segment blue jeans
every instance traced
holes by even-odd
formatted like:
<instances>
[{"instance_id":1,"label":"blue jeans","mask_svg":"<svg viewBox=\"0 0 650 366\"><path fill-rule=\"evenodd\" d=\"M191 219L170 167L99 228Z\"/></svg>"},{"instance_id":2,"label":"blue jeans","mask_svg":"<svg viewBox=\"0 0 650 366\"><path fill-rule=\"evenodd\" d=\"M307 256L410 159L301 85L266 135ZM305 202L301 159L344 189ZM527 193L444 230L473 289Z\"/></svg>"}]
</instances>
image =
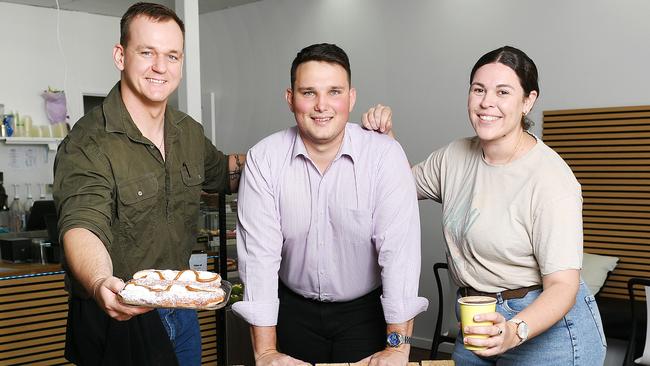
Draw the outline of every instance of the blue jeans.
<instances>
[{"instance_id":1,"label":"blue jeans","mask_svg":"<svg viewBox=\"0 0 650 366\"><path fill-rule=\"evenodd\" d=\"M551 365L555 366L566 365L584 365L591 366L602 365L605 359L606 343L599 311L594 298L585 284L581 281L575 304L569 312L559 321L543 333L510 350L503 354L487 358L481 357L463 347L462 332L457 337L453 354L453 358L458 366L473 365ZM531 304L540 294L542 290L530 291L524 298L507 300L497 299L497 312L501 313L506 319L510 319ZM458 317L459 310L457 305L456 312Z\"/></svg>"},{"instance_id":2,"label":"blue jeans","mask_svg":"<svg viewBox=\"0 0 650 366\"><path fill-rule=\"evenodd\" d=\"M163 324L171 341L180 366L201 366L201 337L197 314L196 310L182 309L157 309Z\"/></svg>"}]
</instances>

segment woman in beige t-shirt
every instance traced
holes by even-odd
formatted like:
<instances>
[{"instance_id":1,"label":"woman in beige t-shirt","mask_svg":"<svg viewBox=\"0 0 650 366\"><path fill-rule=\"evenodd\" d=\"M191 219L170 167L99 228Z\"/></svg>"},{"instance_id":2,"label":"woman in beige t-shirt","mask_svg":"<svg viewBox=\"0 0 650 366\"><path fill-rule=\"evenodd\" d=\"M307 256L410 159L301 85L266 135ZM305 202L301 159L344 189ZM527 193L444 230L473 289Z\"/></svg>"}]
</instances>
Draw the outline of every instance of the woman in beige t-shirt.
<instances>
[{"instance_id":1,"label":"woman in beige t-shirt","mask_svg":"<svg viewBox=\"0 0 650 366\"><path fill-rule=\"evenodd\" d=\"M455 280L461 288L458 295L483 295L497 298L497 312L475 316L475 321L493 321L493 326L465 327L465 333L489 335L488 339L462 338L462 332L457 339L453 357L458 365L525 364L562 365L599 365L603 363L606 345L599 314L594 298L580 278L582 255L582 200L580 186L572 172L559 155L527 131L533 123L526 117L539 95L536 65L525 53L515 48L506 46L490 52L480 58L471 71L467 113L477 136L457 140L434 152L424 161L414 166L413 170L419 198L434 200L443 204L443 231L447 246L447 259ZM364 115L362 121L367 128L391 132L390 109L379 105ZM468 351L462 343L488 348L480 351Z\"/></svg>"}]
</instances>

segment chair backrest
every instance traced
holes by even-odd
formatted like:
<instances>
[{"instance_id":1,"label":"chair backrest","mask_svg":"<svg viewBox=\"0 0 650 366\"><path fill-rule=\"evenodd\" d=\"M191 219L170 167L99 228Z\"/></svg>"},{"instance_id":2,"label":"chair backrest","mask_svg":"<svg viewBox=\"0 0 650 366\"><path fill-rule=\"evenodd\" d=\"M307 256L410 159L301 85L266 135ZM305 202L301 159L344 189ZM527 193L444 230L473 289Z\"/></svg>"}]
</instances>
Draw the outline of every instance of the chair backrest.
<instances>
[{"instance_id":1,"label":"chair backrest","mask_svg":"<svg viewBox=\"0 0 650 366\"><path fill-rule=\"evenodd\" d=\"M635 360L637 337L640 331L639 328L639 324L650 312L650 305L647 300L650 295L650 278L643 278L633 277L628 280L628 291L630 299L631 312L632 316L632 329L625 356L624 365L650 365L650 329L647 325L647 319L646 322L646 333L644 350L641 357ZM636 301L634 290L634 286L645 286L645 296L646 298L645 307L638 306L640 302Z\"/></svg>"},{"instance_id":2,"label":"chair backrest","mask_svg":"<svg viewBox=\"0 0 650 366\"><path fill-rule=\"evenodd\" d=\"M459 330L455 315L455 307L457 287L452 280L449 272L447 263L435 263L433 268L438 296L438 308L430 355L431 360L438 359L438 350L441 343L454 343L457 334ZM445 276L440 273L445 271Z\"/></svg>"}]
</instances>

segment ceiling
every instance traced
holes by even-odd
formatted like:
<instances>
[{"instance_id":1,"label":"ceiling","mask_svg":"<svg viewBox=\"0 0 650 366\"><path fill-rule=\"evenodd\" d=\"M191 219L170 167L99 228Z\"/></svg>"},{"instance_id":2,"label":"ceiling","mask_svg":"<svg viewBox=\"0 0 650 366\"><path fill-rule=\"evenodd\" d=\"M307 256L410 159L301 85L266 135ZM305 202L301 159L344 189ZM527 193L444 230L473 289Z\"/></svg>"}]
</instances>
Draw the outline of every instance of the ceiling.
<instances>
[{"instance_id":1,"label":"ceiling","mask_svg":"<svg viewBox=\"0 0 650 366\"><path fill-rule=\"evenodd\" d=\"M61 9L66 10L121 17L129 6L137 2L137 0L58 0ZM206 13L254 2L262 0L199 0L199 13ZM4 2L35 6L50 8L57 8L56 0L0 0L0 2ZM150 0L148 1L159 3L174 9L174 0Z\"/></svg>"}]
</instances>

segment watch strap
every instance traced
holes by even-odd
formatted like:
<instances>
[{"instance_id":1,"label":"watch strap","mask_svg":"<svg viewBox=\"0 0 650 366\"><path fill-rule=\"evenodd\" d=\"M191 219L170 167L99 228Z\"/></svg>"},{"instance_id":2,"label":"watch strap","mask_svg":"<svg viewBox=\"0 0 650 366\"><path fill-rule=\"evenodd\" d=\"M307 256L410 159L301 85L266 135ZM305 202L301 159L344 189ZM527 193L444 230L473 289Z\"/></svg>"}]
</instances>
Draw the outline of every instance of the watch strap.
<instances>
[{"instance_id":1,"label":"watch strap","mask_svg":"<svg viewBox=\"0 0 650 366\"><path fill-rule=\"evenodd\" d=\"M390 347L398 347L404 344L411 344L411 341L412 337L400 334L401 333L396 332L392 332L387 335L387 339L388 338L394 335L398 338L398 340L397 344L391 344L391 342L387 340L387 345Z\"/></svg>"},{"instance_id":2,"label":"watch strap","mask_svg":"<svg viewBox=\"0 0 650 366\"><path fill-rule=\"evenodd\" d=\"M507 321L511 322L516 325L515 331L515 335L519 338L519 342L516 346L520 345L527 340L528 336L522 337L520 334L520 329L519 331L520 325L522 323L526 326L528 325L527 324L524 320L516 318L513 318Z\"/></svg>"}]
</instances>

